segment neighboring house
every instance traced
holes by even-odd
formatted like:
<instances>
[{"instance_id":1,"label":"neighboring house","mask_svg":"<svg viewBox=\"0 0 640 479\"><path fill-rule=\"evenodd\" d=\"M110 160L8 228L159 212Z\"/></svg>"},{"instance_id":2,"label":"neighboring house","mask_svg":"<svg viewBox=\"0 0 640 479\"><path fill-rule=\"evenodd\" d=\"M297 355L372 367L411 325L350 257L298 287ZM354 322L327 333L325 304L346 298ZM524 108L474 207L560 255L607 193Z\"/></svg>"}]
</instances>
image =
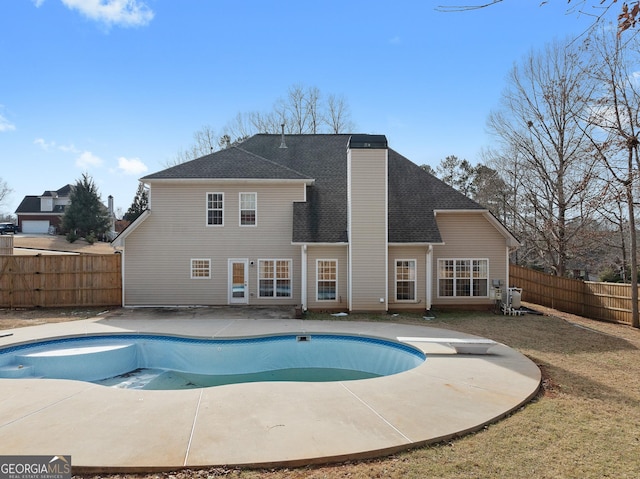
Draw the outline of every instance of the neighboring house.
<instances>
[{"instance_id":1,"label":"neighboring house","mask_svg":"<svg viewBox=\"0 0 640 479\"><path fill-rule=\"evenodd\" d=\"M62 217L64 216L65 208L71 201L70 197L73 186L69 184L55 191L45 191L41 196L26 195L15 212L17 215L19 228L22 233L56 234L61 232L62 226ZM117 233L116 230L117 221L114 210L113 201L111 194L108 198L108 203L105 209L108 213L110 220L110 225L107 236L110 241L115 238Z\"/></svg>"},{"instance_id":2,"label":"neighboring house","mask_svg":"<svg viewBox=\"0 0 640 479\"><path fill-rule=\"evenodd\" d=\"M45 191L41 196L25 196L15 212L17 214L19 230L24 233L43 233L56 232L60 227L65 206L69 204L72 185L68 184L63 187L55 191Z\"/></svg>"},{"instance_id":3,"label":"neighboring house","mask_svg":"<svg viewBox=\"0 0 640 479\"><path fill-rule=\"evenodd\" d=\"M485 307L492 304L492 279L508 285L509 253L519 242L485 209L388 147L385 135L278 135L258 134L237 145L141 178L150 187L149 208L112 243L123 250L123 305L297 305L303 309L355 311L424 310L450 306Z\"/></svg>"}]
</instances>

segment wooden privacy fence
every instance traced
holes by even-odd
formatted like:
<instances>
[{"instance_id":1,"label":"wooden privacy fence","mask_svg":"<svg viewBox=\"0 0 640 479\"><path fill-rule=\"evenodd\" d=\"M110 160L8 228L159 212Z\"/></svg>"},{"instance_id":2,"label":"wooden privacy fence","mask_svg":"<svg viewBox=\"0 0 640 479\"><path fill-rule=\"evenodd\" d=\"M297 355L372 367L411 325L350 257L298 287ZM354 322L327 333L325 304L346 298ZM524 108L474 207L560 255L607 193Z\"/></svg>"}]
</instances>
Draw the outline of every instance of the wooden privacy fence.
<instances>
[{"instance_id":1,"label":"wooden privacy fence","mask_svg":"<svg viewBox=\"0 0 640 479\"><path fill-rule=\"evenodd\" d=\"M510 286L522 288L522 300L532 303L553 308L562 311L594 319L632 324L631 295L631 288L630 284L591 282L555 276L515 265L510 265Z\"/></svg>"},{"instance_id":2,"label":"wooden privacy fence","mask_svg":"<svg viewBox=\"0 0 640 479\"><path fill-rule=\"evenodd\" d=\"M8 308L23 307L63 307L120 305L122 301L121 254L110 255L52 255L30 256L0 256L0 307Z\"/></svg>"}]
</instances>

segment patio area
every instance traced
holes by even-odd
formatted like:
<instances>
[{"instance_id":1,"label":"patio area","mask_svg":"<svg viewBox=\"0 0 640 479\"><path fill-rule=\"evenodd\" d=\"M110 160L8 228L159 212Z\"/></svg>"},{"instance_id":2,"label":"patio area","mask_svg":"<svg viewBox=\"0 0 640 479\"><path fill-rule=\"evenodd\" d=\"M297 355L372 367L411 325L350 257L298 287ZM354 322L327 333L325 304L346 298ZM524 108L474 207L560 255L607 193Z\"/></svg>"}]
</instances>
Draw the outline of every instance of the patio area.
<instances>
[{"instance_id":1,"label":"patio area","mask_svg":"<svg viewBox=\"0 0 640 479\"><path fill-rule=\"evenodd\" d=\"M497 344L485 355L456 354L455 349L436 342L410 342L427 354L427 360L417 368L395 375L364 380L320 383L270 382L240 384L179 391L155 391L115 389L77 381L0 379L0 433L3 438L3 454L71 454L74 472L107 471L147 471L223 465L260 466L292 466L373 457L457 436L481 428L518 408L537 393L541 373L532 361L505 345ZM249 314L238 309L195 308L121 309L90 319L2 331L1 346L47 338L92 334L134 332L209 337L241 337L290 333L338 333L386 338L474 338L469 335L430 327L379 322L315 321L291 319L286 311L274 310Z\"/></svg>"}]
</instances>

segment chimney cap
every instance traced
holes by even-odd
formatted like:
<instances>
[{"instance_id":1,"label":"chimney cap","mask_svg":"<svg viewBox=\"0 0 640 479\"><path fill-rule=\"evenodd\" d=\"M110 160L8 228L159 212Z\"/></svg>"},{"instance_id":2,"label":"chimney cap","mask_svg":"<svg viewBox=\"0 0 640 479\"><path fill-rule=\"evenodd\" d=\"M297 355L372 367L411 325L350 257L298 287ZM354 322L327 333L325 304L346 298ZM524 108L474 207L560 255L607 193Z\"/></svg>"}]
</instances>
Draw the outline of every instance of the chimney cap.
<instances>
[{"instance_id":1,"label":"chimney cap","mask_svg":"<svg viewBox=\"0 0 640 479\"><path fill-rule=\"evenodd\" d=\"M360 134L356 135L352 135L349 140L349 149L387 149L388 145L387 140L385 135L377 135Z\"/></svg>"}]
</instances>

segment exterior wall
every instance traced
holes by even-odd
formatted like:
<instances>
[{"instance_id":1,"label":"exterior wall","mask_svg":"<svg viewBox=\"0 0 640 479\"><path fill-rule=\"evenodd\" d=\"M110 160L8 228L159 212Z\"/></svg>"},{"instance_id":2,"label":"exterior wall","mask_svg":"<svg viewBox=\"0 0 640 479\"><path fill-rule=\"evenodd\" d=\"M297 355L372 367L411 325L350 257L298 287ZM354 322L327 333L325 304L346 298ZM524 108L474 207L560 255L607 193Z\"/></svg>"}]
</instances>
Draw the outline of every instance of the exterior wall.
<instances>
[{"instance_id":1,"label":"exterior wall","mask_svg":"<svg viewBox=\"0 0 640 479\"><path fill-rule=\"evenodd\" d=\"M427 250L427 246L389 246L388 269L389 273L388 284L389 310L402 310L406 311L410 310L421 311L428 309L426 305L426 294L427 268L426 264ZM396 298L396 260L416 260L416 299L413 301L398 301Z\"/></svg>"},{"instance_id":2,"label":"exterior wall","mask_svg":"<svg viewBox=\"0 0 640 479\"><path fill-rule=\"evenodd\" d=\"M49 212L53 211L53 198L51 197L44 197L40 198L40 205L41 203L40 210L43 212Z\"/></svg>"},{"instance_id":3,"label":"exterior wall","mask_svg":"<svg viewBox=\"0 0 640 479\"><path fill-rule=\"evenodd\" d=\"M300 247L291 245L293 202L304 200L304 186L300 184L219 183L153 183L151 190L151 213L125 241L124 275L125 279L124 305L228 305L228 259L245 259L253 264L248 267L248 305L300 305ZM259 298L258 289L259 259L291 259L292 298ZM239 192L257 192L257 226L239 226ZM210 226L206 224L206 193L224 193L224 226ZM211 259L211 279L191 279L190 259Z\"/></svg>"},{"instance_id":4,"label":"exterior wall","mask_svg":"<svg viewBox=\"0 0 640 479\"><path fill-rule=\"evenodd\" d=\"M352 311L387 311L387 202L387 149L350 149L348 153L348 183L350 262L350 307Z\"/></svg>"},{"instance_id":5,"label":"exterior wall","mask_svg":"<svg viewBox=\"0 0 640 479\"><path fill-rule=\"evenodd\" d=\"M491 279L500 279L507 285L508 271L508 251L505 237L480 213L448 213L438 212L436 219L445 245L434 245L432 284L433 288L432 297L434 306L455 306L489 305L494 302L489 296L491 289ZM475 297L439 297L438 292L438 259L489 259L488 277L489 281L488 296L479 298Z\"/></svg>"},{"instance_id":6,"label":"exterior wall","mask_svg":"<svg viewBox=\"0 0 640 479\"><path fill-rule=\"evenodd\" d=\"M348 249L347 245L333 246L315 246L309 245L307 252L307 274L308 290L307 307L311 310L337 310L346 311L348 307ZM337 297L335 301L317 301L317 259L330 260L336 260L338 269L337 274Z\"/></svg>"}]
</instances>

